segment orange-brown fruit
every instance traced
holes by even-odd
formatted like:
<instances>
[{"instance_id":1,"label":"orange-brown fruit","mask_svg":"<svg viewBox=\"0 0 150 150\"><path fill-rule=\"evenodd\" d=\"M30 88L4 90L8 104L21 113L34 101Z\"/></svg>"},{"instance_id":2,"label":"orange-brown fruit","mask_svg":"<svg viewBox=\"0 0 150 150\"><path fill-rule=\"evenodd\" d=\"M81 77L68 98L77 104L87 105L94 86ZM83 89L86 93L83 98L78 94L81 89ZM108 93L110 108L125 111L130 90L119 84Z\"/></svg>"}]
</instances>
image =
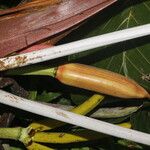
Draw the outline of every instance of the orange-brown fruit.
<instances>
[{"instance_id":1,"label":"orange-brown fruit","mask_svg":"<svg viewBox=\"0 0 150 150\"><path fill-rule=\"evenodd\" d=\"M117 97L126 98L149 98L150 96L148 92L134 81L125 77L122 75L106 70L81 64L75 64L71 63L73 64L66 64L58 67L56 75L56 78L61 82L68 85L77 87L93 91L105 94L110 95Z\"/></svg>"}]
</instances>

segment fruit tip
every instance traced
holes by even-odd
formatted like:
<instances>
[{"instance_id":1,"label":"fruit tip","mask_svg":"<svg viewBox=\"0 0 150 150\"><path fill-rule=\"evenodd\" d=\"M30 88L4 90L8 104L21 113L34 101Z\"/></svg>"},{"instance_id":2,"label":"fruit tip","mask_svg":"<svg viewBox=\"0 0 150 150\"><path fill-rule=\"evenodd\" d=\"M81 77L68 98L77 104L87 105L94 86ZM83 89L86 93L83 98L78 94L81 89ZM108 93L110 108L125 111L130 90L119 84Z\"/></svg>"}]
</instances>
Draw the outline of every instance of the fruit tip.
<instances>
[{"instance_id":1,"label":"fruit tip","mask_svg":"<svg viewBox=\"0 0 150 150\"><path fill-rule=\"evenodd\" d=\"M150 94L149 92L147 98L150 99Z\"/></svg>"}]
</instances>

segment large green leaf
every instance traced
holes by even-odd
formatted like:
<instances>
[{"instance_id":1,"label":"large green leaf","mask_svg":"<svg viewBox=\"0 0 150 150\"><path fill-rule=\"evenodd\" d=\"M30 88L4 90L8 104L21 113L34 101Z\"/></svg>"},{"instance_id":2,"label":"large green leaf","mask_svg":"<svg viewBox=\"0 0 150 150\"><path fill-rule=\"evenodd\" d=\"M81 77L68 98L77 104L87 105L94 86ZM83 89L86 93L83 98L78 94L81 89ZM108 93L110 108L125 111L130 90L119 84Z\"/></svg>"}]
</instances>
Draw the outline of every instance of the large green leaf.
<instances>
[{"instance_id":1,"label":"large green leaf","mask_svg":"<svg viewBox=\"0 0 150 150\"><path fill-rule=\"evenodd\" d=\"M150 73L150 42L149 37L144 37L146 38L141 38L134 40L124 42L110 46L96 49L85 52L80 53L69 56L69 61L73 61L77 62L86 63L100 67L120 73L135 80L147 89L150 90L150 82L148 76ZM76 31L66 39L76 40L84 37L88 37L96 35L104 34L105 33L127 28L144 24L150 23L150 1L142 0L121 0L114 5L95 17L82 27Z\"/></svg>"}]
</instances>

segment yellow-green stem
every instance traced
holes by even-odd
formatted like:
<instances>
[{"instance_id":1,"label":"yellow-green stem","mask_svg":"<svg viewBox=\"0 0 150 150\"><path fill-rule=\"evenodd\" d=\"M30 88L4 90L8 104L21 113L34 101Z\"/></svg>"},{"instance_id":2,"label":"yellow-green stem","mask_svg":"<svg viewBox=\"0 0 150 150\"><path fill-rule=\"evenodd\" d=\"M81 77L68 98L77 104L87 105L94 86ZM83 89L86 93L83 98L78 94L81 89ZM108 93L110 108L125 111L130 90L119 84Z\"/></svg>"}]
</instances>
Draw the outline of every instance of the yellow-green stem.
<instances>
[{"instance_id":1,"label":"yellow-green stem","mask_svg":"<svg viewBox=\"0 0 150 150\"><path fill-rule=\"evenodd\" d=\"M15 127L17 128L0 128L0 139L7 139L18 140L25 144L26 145L30 142L31 138L30 137L30 133L31 129L29 128Z\"/></svg>"},{"instance_id":2,"label":"yellow-green stem","mask_svg":"<svg viewBox=\"0 0 150 150\"><path fill-rule=\"evenodd\" d=\"M19 139L21 135L22 129L24 128L18 127L16 128L0 128L0 139L10 139L19 140Z\"/></svg>"},{"instance_id":3,"label":"yellow-green stem","mask_svg":"<svg viewBox=\"0 0 150 150\"><path fill-rule=\"evenodd\" d=\"M28 66L21 69L22 70L18 69L9 70L4 74L9 75L37 75L50 76L55 77L56 71L57 71L57 67L51 68L50 69L47 65L46 67L42 66L34 66L30 67L32 66L28 67Z\"/></svg>"}]
</instances>

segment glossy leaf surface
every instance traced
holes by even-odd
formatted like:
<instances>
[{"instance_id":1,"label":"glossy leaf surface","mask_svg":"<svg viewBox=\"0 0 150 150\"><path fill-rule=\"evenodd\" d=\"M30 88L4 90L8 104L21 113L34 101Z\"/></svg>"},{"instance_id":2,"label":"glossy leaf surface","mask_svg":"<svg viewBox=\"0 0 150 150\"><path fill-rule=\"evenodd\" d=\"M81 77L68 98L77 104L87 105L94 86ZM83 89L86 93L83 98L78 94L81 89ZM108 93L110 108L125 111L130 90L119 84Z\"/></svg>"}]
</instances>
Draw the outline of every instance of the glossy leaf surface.
<instances>
[{"instance_id":1,"label":"glossy leaf surface","mask_svg":"<svg viewBox=\"0 0 150 150\"><path fill-rule=\"evenodd\" d=\"M79 24L111 4L117 0L92 0L94 1L86 0L67 0L60 1L58 4L58 0L55 2L57 3L51 3L47 4L47 7L35 9L29 7L28 6L26 11L21 11L20 7L12 9L8 10L1 11L0 24L0 57L3 57L16 51L20 50L47 38L51 36L53 36L66 30L69 29L74 26ZM44 0L43 3L45 2ZM21 12L18 11L20 10Z\"/></svg>"}]
</instances>

